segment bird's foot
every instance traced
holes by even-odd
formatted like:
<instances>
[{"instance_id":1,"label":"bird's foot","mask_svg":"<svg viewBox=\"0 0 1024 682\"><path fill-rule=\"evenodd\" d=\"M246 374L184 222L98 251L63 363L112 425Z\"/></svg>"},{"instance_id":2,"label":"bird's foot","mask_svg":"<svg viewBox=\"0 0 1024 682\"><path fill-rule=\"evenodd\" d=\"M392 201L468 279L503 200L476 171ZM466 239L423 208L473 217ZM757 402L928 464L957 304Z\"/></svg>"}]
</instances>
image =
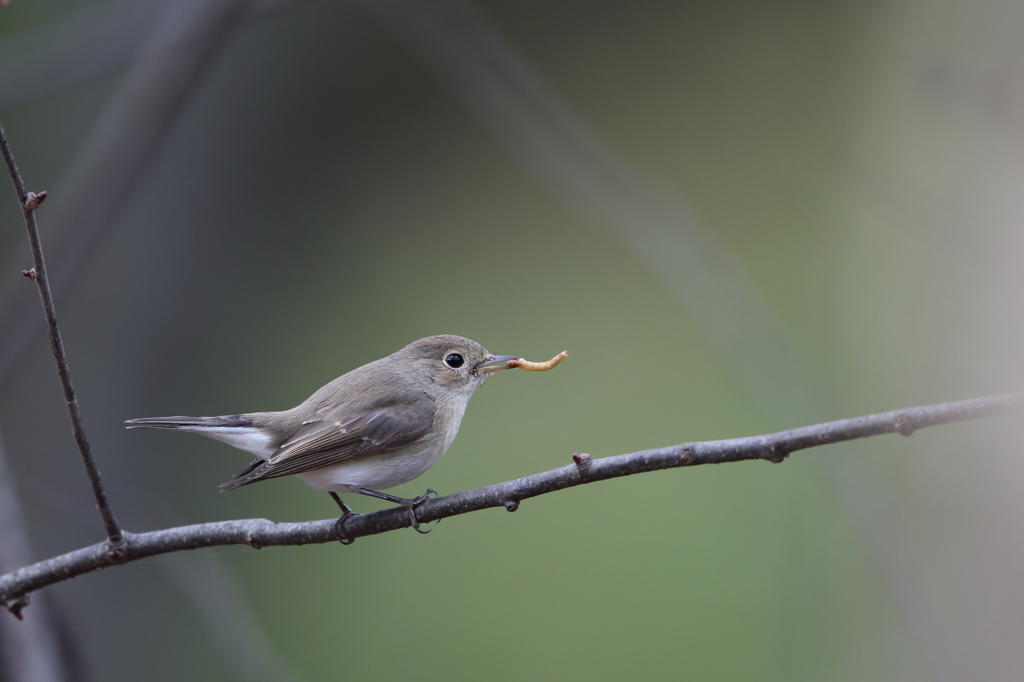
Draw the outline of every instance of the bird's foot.
<instances>
[{"instance_id":1,"label":"bird's foot","mask_svg":"<svg viewBox=\"0 0 1024 682\"><path fill-rule=\"evenodd\" d=\"M345 525L350 517L357 516L340 498L334 491L328 492L338 505L342 511L342 516L338 518L334 525L334 531L340 543L344 545L349 545L353 543L355 538L349 536L347 531Z\"/></svg>"},{"instance_id":2,"label":"bird's foot","mask_svg":"<svg viewBox=\"0 0 1024 682\"><path fill-rule=\"evenodd\" d=\"M351 517L359 515L349 511L336 520L334 527L335 534L341 544L346 545L352 544L355 540L355 538L349 536L345 526L346 523Z\"/></svg>"},{"instance_id":3,"label":"bird's foot","mask_svg":"<svg viewBox=\"0 0 1024 682\"><path fill-rule=\"evenodd\" d=\"M421 528L415 511L415 507L428 500L440 496L435 489L429 487L424 494L410 500L406 500L403 504L410 512L412 520L412 528L421 534L428 534L432 529L425 530Z\"/></svg>"},{"instance_id":4,"label":"bird's foot","mask_svg":"<svg viewBox=\"0 0 1024 682\"><path fill-rule=\"evenodd\" d=\"M416 506L430 499L439 497L439 493L432 488L428 488L425 493L417 497L406 501L411 504L406 506Z\"/></svg>"}]
</instances>

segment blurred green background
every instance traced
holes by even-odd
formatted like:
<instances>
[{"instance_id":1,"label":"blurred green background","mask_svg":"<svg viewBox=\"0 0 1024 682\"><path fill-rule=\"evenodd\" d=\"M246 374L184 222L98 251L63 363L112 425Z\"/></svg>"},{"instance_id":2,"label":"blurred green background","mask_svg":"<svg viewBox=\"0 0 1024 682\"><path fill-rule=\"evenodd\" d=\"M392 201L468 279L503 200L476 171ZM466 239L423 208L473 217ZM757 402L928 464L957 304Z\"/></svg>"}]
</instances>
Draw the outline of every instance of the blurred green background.
<instances>
[{"instance_id":1,"label":"blurred green background","mask_svg":"<svg viewBox=\"0 0 1024 682\"><path fill-rule=\"evenodd\" d=\"M249 461L244 453L191 435L123 430L127 417L289 409L333 377L429 334L460 333L499 353L542 360L567 347L571 358L550 374L504 373L477 392L452 450L428 473L394 493L455 492L563 466L575 451L600 457L676 443L750 435L842 417L1020 389L1024 214L1024 4L1005 2L520 2L264 0L260 2L15 0L0 12L0 115L30 189L51 191L39 215L71 367L94 449L119 521L131 532L227 518L318 519L337 513L331 499L287 478L220 495L215 486ZM225 548L162 557L79 578L41 593L25 619L56 622L63 645L56 679L117 680L693 679L698 680L1011 680L1024 670L1023 424L1009 418L930 429L906 439L889 436L796 454L780 467L757 462L659 472L526 500L515 514L494 510L446 520L425 537L398 531L343 547ZM0 226L0 436L37 560L103 537L67 422L33 287L17 273L30 264L14 193L4 189ZM3 620L4 680L18 678L8 619Z\"/></svg>"}]
</instances>

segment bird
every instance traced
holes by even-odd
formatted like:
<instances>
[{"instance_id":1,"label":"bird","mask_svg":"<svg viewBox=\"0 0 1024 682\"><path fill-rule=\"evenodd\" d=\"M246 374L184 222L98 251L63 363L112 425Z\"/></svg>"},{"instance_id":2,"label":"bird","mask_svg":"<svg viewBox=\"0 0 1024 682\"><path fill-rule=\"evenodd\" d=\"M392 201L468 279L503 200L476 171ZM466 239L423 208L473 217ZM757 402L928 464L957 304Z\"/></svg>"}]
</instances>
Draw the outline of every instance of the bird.
<instances>
[{"instance_id":1,"label":"bird","mask_svg":"<svg viewBox=\"0 0 1024 682\"><path fill-rule=\"evenodd\" d=\"M410 510L413 528L422 533L414 508L437 492L431 489L419 497L408 499L380 492L415 479L435 464L451 445L456 436L469 400L477 389L497 371L517 366L517 356L494 355L474 340L454 335L436 335L416 340L395 353L354 369L325 385L294 409L277 412L259 412L209 417L179 416L127 419L127 428L166 429L198 433L255 455L253 462L220 485L221 492L277 477L295 475L315 490L327 491L342 510L338 523L339 535L343 534L344 522L355 513L337 495L341 492L359 493L401 505Z\"/></svg>"}]
</instances>

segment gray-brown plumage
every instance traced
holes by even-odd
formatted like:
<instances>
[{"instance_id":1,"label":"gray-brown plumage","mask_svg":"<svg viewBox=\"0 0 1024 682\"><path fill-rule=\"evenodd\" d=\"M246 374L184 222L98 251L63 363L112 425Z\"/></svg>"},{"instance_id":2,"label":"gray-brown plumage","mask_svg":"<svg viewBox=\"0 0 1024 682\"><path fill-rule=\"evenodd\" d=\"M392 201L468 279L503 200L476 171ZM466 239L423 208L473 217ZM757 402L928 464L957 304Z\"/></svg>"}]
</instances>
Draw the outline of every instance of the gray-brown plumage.
<instances>
[{"instance_id":1,"label":"gray-brown plumage","mask_svg":"<svg viewBox=\"0 0 1024 682\"><path fill-rule=\"evenodd\" d=\"M391 355L358 368L330 382L297 407L281 412L263 412L215 417L174 417L129 419L129 428L162 428L196 432L228 443L256 455L257 459L220 486L224 491L263 480L295 474L313 488L335 492L352 491L402 502L402 498L375 493L419 477L442 456L454 440L471 395L495 370L506 369L513 356L495 356L473 340L449 334L420 339Z\"/></svg>"}]
</instances>

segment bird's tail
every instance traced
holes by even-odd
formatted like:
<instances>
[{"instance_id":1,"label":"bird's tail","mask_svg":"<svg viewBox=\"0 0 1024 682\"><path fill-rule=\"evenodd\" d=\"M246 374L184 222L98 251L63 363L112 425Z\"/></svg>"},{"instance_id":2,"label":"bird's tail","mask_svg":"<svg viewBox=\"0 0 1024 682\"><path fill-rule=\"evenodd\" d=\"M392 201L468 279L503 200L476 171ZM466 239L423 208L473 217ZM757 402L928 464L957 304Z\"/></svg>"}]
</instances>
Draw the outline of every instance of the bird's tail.
<instances>
[{"instance_id":1,"label":"bird's tail","mask_svg":"<svg viewBox=\"0 0 1024 682\"><path fill-rule=\"evenodd\" d=\"M253 426L252 420L243 415L226 415L228 416L202 417L178 416L131 419L126 421L127 428L148 428L192 430L227 428L248 428Z\"/></svg>"},{"instance_id":2,"label":"bird's tail","mask_svg":"<svg viewBox=\"0 0 1024 682\"><path fill-rule=\"evenodd\" d=\"M251 415L242 414L211 417L194 417L180 416L132 419L126 421L127 428L143 428L166 429L197 433L223 442L264 459L272 455L282 439L275 432L254 425Z\"/></svg>"}]
</instances>

